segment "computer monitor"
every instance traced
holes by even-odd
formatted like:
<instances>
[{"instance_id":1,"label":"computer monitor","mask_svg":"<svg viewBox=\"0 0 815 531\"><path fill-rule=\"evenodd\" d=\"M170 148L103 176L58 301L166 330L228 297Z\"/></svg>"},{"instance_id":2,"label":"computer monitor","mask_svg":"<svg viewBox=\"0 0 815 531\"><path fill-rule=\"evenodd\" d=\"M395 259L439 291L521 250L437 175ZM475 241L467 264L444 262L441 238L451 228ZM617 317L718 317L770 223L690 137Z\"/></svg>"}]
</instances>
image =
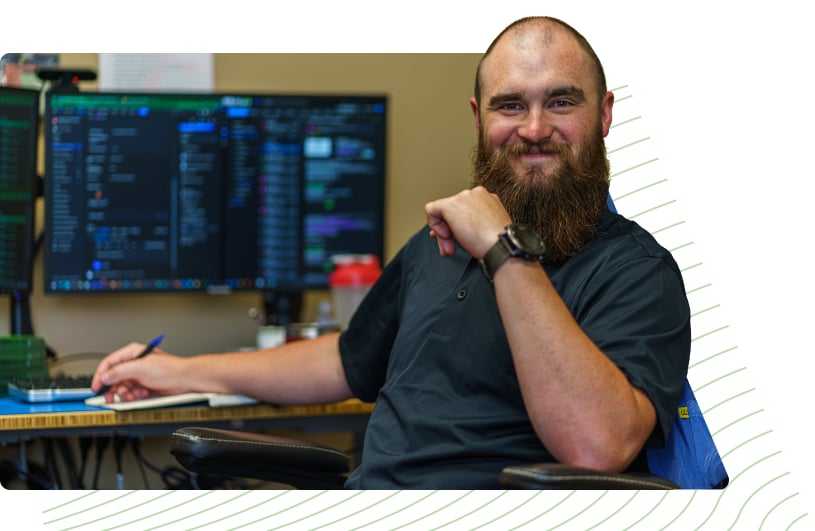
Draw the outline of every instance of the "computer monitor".
<instances>
[{"instance_id":1,"label":"computer monitor","mask_svg":"<svg viewBox=\"0 0 815 531\"><path fill-rule=\"evenodd\" d=\"M37 156L39 113L39 91L0 86L0 293L10 296L10 331L14 334L31 334L31 320L29 304L29 297L33 281L32 277L35 243L35 210L38 187Z\"/></svg>"},{"instance_id":2,"label":"computer monitor","mask_svg":"<svg viewBox=\"0 0 815 531\"><path fill-rule=\"evenodd\" d=\"M47 94L45 122L45 293L165 292L300 291L327 287L332 255L350 253L383 255L387 112L386 96L341 95L88 93Z\"/></svg>"}]
</instances>

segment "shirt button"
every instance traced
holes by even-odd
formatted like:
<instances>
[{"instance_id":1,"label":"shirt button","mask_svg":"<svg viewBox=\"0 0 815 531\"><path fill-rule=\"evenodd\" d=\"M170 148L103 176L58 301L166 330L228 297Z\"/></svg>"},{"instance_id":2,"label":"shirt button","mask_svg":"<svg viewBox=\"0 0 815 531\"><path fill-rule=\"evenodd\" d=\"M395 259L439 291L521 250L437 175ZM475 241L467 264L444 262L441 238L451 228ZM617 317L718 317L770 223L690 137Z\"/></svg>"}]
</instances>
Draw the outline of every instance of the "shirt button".
<instances>
[{"instance_id":1,"label":"shirt button","mask_svg":"<svg viewBox=\"0 0 815 531\"><path fill-rule=\"evenodd\" d=\"M466 289L463 288L458 290L456 294L456 298L460 301L465 299L466 298L468 293Z\"/></svg>"}]
</instances>

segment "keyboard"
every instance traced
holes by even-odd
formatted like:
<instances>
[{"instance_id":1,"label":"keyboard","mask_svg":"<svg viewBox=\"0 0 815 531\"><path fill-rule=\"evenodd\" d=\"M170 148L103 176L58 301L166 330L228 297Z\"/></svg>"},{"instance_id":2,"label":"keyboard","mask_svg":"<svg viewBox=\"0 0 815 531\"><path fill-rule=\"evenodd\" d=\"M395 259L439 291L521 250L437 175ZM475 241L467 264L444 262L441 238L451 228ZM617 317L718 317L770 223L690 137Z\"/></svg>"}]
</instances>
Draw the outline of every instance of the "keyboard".
<instances>
[{"instance_id":1,"label":"keyboard","mask_svg":"<svg viewBox=\"0 0 815 531\"><path fill-rule=\"evenodd\" d=\"M93 375L69 375L59 374L44 377L29 379L14 378L8 382L8 388L9 396L25 402L40 403L62 401L84 400L95 395L90 387Z\"/></svg>"}]
</instances>

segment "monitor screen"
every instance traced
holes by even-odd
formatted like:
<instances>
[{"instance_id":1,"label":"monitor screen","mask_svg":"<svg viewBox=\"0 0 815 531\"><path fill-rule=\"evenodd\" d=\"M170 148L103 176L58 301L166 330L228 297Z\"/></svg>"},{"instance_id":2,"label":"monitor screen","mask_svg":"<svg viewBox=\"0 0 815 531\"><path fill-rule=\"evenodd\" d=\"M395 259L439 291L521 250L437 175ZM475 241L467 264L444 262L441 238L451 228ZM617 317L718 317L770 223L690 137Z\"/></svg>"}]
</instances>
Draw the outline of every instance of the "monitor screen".
<instances>
[{"instance_id":1,"label":"monitor screen","mask_svg":"<svg viewBox=\"0 0 815 531\"><path fill-rule=\"evenodd\" d=\"M38 127L39 121L39 91L0 87L0 293L11 294L30 291L32 287L32 273L34 256L35 204L38 189L37 160Z\"/></svg>"},{"instance_id":2,"label":"monitor screen","mask_svg":"<svg viewBox=\"0 0 815 531\"><path fill-rule=\"evenodd\" d=\"M384 248L384 210L387 100L385 96L135 93L56 93L47 95L45 146L45 293L163 291L304 290L326 288L332 255L350 253L376 254L381 260Z\"/></svg>"}]
</instances>

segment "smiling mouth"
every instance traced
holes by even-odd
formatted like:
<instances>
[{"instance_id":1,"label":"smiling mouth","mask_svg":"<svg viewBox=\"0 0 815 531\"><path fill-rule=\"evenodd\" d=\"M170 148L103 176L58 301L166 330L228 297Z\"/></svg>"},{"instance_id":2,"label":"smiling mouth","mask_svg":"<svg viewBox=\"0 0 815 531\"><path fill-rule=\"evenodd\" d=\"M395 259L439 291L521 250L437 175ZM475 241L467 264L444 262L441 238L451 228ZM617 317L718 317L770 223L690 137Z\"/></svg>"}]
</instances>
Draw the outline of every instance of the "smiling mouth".
<instances>
[{"instance_id":1,"label":"smiling mouth","mask_svg":"<svg viewBox=\"0 0 815 531\"><path fill-rule=\"evenodd\" d=\"M539 164L560 159L560 152L556 151L549 150L542 152L536 151L532 151L518 155L518 160L523 164Z\"/></svg>"}]
</instances>

